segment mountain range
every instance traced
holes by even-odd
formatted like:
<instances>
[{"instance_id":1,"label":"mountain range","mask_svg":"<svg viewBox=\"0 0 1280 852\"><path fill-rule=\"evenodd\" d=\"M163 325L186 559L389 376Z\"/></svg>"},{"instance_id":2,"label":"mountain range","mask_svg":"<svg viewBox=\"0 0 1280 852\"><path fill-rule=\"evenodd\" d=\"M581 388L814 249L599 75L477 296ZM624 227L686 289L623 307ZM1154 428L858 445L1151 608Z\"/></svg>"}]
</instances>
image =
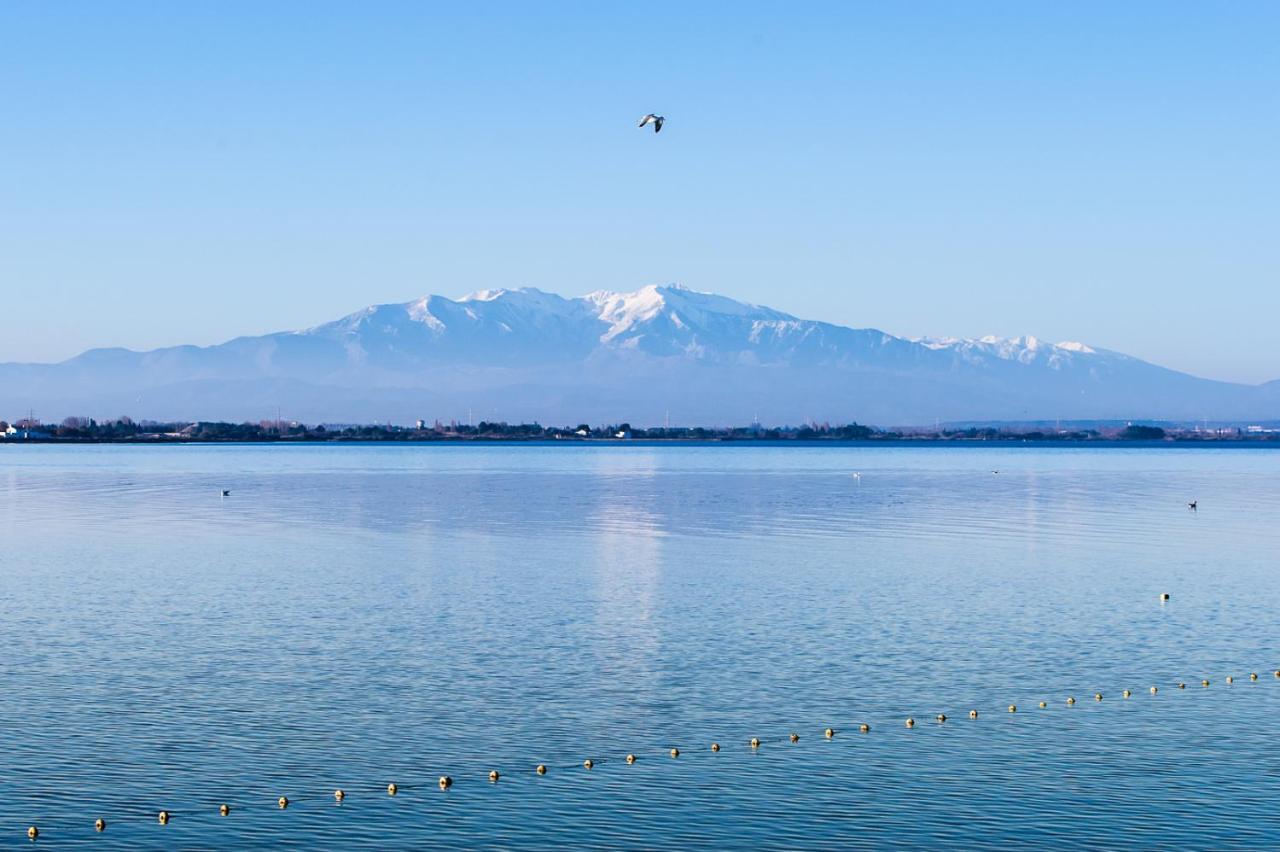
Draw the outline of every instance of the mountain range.
<instances>
[{"instance_id":1,"label":"mountain range","mask_svg":"<svg viewBox=\"0 0 1280 852\"><path fill-rule=\"evenodd\" d=\"M59 364L0 364L0 406L14 414L32 408L44 415L131 416L157 419L258 420L284 416L309 423L481 419L547 423L722 424L856 421L881 427L972 420L1256 420L1280 418L1280 381L1254 386L1203 379L1077 342L1048 343L1029 336L1010 339L902 338L880 331L796 318L783 312L673 285L654 286L627 293L601 291L571 299L529 288L486 290L455 300L436 295L401 304L375 305L315 328L234 339L215 346L176 346L140 352L119 348L93 349Z\"/></svg>"}]
</instances>

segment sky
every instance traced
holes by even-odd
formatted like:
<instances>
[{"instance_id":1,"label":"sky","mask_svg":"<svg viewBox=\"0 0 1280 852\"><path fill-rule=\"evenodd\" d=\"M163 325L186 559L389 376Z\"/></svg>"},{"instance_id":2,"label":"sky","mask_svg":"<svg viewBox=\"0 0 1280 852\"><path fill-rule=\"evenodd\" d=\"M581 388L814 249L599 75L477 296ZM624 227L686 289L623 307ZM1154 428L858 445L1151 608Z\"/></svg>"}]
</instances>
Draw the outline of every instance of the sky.
<instances>
[{"instance_id":1,"label":"sky","mask_svg":"<svg viewBox=\"0 0 1280 852\"><path fill-rule=\"evenodd\" d=\"M1280 378L1280 4L1145 2L436 3L428 2L6 2L0 4L0 361L59 361L90 347L201 344L329 321L366 305L527 285L567 295L675 282L813 318L908 336L1026 335L1085 342L1207 377L1251 383ZM667 116L660 136L635 125L650 110Z\"/></svg>"}]
</instances>

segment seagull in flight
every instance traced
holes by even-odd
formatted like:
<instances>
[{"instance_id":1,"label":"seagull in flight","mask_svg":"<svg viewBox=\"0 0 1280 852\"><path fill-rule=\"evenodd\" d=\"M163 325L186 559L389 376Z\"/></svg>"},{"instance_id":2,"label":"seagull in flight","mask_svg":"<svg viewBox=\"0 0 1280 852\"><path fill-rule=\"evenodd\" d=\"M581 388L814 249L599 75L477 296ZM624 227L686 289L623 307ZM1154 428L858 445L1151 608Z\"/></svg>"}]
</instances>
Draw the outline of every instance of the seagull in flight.
<instances>
[{"instance_id":1,"label":"seagull in flight","mask_svg":"<svg viewBox=\"0 0 1280 852\"><path fill-rule=\"evenodd\" d=\"M1189 509L1195 512L1198 508L1198 500L1194 500L1196 501L1191 501L1187 504Z\"/></svg>"},{"instance_id":2,"label":"seagull in flight","mask_svg":"<svg viewBox=\"0 0 1280 852\"><path fill-rule=\"evenodd\" d=\"M662 128L665 118L655 114L651 113L644 116L638 123L638 127L643 128L652 122L655 134L659 132Z\"/></svg>"}]
</instances>

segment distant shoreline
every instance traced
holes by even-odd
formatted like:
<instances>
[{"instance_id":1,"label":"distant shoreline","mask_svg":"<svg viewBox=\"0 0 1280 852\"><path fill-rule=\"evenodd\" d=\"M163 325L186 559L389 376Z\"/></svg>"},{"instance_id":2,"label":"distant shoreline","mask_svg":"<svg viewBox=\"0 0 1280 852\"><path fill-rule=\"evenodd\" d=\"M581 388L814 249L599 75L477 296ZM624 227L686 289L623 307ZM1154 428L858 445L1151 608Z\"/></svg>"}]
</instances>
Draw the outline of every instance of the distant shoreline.
<instances>
[{"instance_id":1,"label":"distant shoreline","mask_svg":"<svg viewBox=\"0 0 1280 852\"><path fill-rule=\"evenodd\" d=\"M1274 436L1254 438L1171 438L1152 440L1105 438L1078 440L1008 438L996 439L961 439L930 437L871 439L801 439L715 438L625 439L591 438L562 439L495 437L441 438L430 439L336 438L325 440L285 438L248 440L238 439L221 440L166 438L100 439L37 438L0 440L0 446L282 446L286 447L371 445L392 446L530 446L553 447L667 447L692 446L820 448L825 447L977 447L1079 448L1088 447L1125 448L1225 448L1280 449L1280 438Z\"/></svg>"},{"instance_id":2,"label":"distant shoreline","mask_svg":"<svg viewBox=\"0 0 1280 852\"><path fill-rule=\"evenodd\" d=\"M186 444L471 443L621 444L751 443L764 445L885 444L1041 444L1045 445L1120 444L1280 444L1280 428L1257 426L1213 427L1181 424L1127 423L1120 424L1080 423L1051 427L1040 424L966 425L916 428L879 429L856 423L766 427L758 423L743 427L671 426L640 428L625 422L606 425L546 426L536 423L483 422L468 424L419 421L412 427L383 424L308 424L283 420L237 423L218 421L135 421L127 417L100 422L90 418L69 417L57 425L45 425L30 417L11 424L0 421L0 444Z\"/></svg>"}]
</instances>

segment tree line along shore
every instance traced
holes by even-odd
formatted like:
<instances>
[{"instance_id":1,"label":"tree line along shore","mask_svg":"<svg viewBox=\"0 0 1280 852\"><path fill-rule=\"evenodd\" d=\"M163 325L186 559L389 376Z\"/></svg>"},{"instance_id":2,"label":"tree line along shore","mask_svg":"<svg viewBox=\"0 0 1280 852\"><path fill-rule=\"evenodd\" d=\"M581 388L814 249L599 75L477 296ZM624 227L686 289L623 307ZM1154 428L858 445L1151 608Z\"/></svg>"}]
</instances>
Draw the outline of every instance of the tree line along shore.
<instances>
[{"instance_id":1,"label":"tree line along shore","mask_svg":"<svg viewBox=\"0 0 1280 852\"><path fill-rule=\"evenodd\" d=\"M70 416L57 425L43 424L29 417L10 424L0 420L0 435L4 442L71 443L352 442L533 441L747 441L770 442L803 441L932 441L1087 442L1110 441L1220 442L1225 441L1280 442L1280 428L1248 427L1214 427L1126 424L1063 428L1012 424L956 427L879 429L856 423L841 424L815 423L797 426L767 427L757 424L735 427L704 426L640 428L627 423L563 427L483 421L477 424L418 422L412 426L385 424L309 424L278 420L238 423L214 421L180 422L136 421L128 417L101 421Z\"/></svg>"}]
</instances>

